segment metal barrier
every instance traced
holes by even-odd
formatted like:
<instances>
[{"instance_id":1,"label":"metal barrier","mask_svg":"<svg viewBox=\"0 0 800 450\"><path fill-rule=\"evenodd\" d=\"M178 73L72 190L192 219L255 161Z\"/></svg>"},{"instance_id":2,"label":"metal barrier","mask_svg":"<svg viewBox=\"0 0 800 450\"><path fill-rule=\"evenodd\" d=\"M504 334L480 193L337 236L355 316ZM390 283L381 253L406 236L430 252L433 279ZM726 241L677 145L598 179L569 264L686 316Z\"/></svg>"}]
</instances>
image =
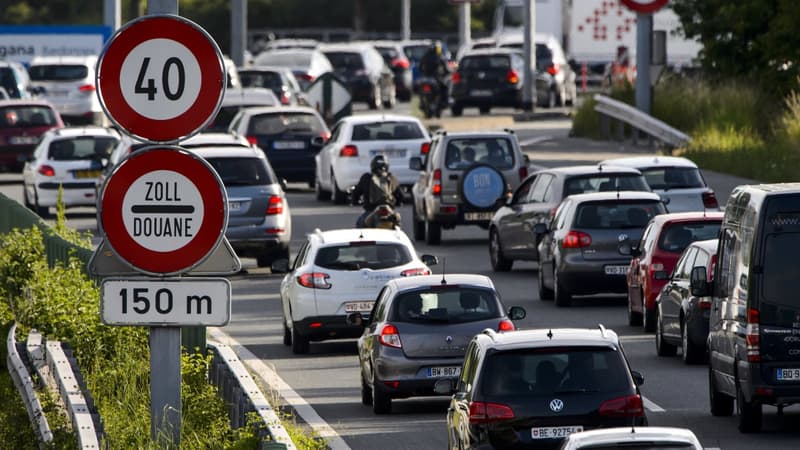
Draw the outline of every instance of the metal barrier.
<instances>
[{"instance_id":1,"label":"metal barrier","mask_svg":"<svg viewBox=\"0 0 800 450\"><path fill-rule=\"evenodd\" d=\"M625 103L597 93L594 97L596 102L595 110L601 114L601 128L608 139L611 134L611 118L621 122L617 127L617 135L620 140L624 140L624 132L623 123L628 124L633 130L633 140L635 144L640 131L646 133L649 139L655 139L664 144L673 148L685 146L692 140L689 136L665 123Z\"/></svg>"},{"instance_id":2,"label":"metal barrier","mask_svg":"<svg viewBox=\"0 0 800 450\"><path fill-rule=\"evenodd\" d=\"M23 360L16 341L16 323L10 329L7 339L7 366L16 387L19 392L27 410L29 418L41 444L52 442L53 435L35 389L33 380L24 361Z\"/></svg>"},{"instance_id":3,"label":"metal barrier","mask_svg":"<svg viewBox=\"0 0 800 450\"><path fill-rule=\"evenodd\" d=\"M265 427L263 431L269 439L259 448L266 449L281 449L292 450L297 448L288 433L281 423L280 419L250 375L235 352L227 345L209 342L208 346L213 352L213 358L208 381L218 387L220 394L229 406L229 413L232 428L239 428L247 425L248 413L254 412L258 414Z\"/></svg>"}]
</instances>

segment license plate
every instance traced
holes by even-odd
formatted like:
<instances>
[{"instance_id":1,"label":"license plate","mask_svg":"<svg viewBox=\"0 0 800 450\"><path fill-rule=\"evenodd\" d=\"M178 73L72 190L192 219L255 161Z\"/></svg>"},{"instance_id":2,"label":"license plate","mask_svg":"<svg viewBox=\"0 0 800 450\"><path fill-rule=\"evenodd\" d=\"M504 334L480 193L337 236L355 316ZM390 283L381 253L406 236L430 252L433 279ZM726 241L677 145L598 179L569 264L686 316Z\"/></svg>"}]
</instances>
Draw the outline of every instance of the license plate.
<instances>
[{"instance_id":1,"label":"license plate","mask_svg":"<svg viewBox=\"0 0 800 450\"><path fill-rule=\"evenodd\" d=\"M561 426L559 427L542 427L532 428L532 439L554 439L567 437L569 434L583 431L583 426Z\"/></svg>"},{"instance_id":2,"label":"license plate","mask_svg":"<svg viewBox=\"0 0 800 450\"><path fill-rule=\"evenodd\" d=\"M242 203L237 201L229 201L228 204L228 210L232 212L234 211L238 211L242 208Z\"/></svg>"},{"instance_id":3,"label":"license plate","mask_svg":"<svg viewBox=\"0 0 800 450\"><path fill-rule=\"evenodd\" d=\"M630 266L605 266L605 274L608 275L625 275L628 273L629 267Z\"/></svg>"},{"instance_id":4,"label":"license plate","mask_svg":"<svg viewBox=\"0 0 800 450\"><path fill-rule=\"evenodd\" d=\"M790 369L776 369L776 379L779 381L793 381L800 380L800 368L792 368Z\"/></svg>"},{"instance_id":5,"label":"license plate","mask_svg":"<svg viewBox=\"0 0 800 450\"><path fill-rule=\"evenodd\" d=\"M100 170L75 170L73 173L74 177L77 178L83 179L90 178L96 178L100 176Z\"/></svg>"},{"instance_id":6,"label":"license plate","mask_svg":"<svg viewBox=\"0 0 800 450\"><path fill-rule=\"evenodd\" d=\"M370 312L374 304L374 301L365 301L363 302L351 302L345 303L344 308L345 306L345 312Z\"/></svg>"},{"instance_id":7,"label":"license plate","mask_svg":"<svg viewBox=\"0 0 800 450\"><path fill-rule=\"evenodd\" d=\"M490 96L492 95L492 91L490 90L474 90L470 91L470 96Z\"/></svg>"},{"instance_id":8,"label":"license plate","mask_svg":"<svg viewBox=\"0 0 800 450\"><path fill-rule=\"evenodd\" d=\"M432 378L445 377L459 377L461 370L461 366L445 366L443 367L430 367L427 372L427 376Z\"/></svg>"},{"instance_id":9,"label":"license plate","mask_svg":"<svg viewBox=\"0 0 800 450\"><path fill-rule=\"evenodd\" d=\"M35 144L39 142L39 138L35 136L13 136L9 138L9 143L15 145L22 145Z\"/></svg>"},{"instance_id":10,"label":"license plate","mask_svg":"<svg viewBox=\"0 0 800 450\"><path fill-rule=\"evenodd\" d=\"M384 150L371 150L370 153L371 158L380 154L390 158L404 158L406 155L406 150L402 149L388 149Z\"/></svg>"},{"instance_id":11,"label":"license plate","mask_svg":"<svg viewBox=\"0 0 800 450\"><path fill-rule=\"evenodd\" d=\"M273 144L273 148L277 150L290 149L304 149L306 145L304 141L275 141Z\"/></svg>"},{"instance_id":12,"label":"license plate","mask_svg":"<svg viewBox=\"0 0 800 450\"><path fill-rule=\"evenodd\" d=\"M493 212L468 212L464 214L465 220L470 221L484 221L491 220L494 214Z\"/></svg>"}]
</instances>

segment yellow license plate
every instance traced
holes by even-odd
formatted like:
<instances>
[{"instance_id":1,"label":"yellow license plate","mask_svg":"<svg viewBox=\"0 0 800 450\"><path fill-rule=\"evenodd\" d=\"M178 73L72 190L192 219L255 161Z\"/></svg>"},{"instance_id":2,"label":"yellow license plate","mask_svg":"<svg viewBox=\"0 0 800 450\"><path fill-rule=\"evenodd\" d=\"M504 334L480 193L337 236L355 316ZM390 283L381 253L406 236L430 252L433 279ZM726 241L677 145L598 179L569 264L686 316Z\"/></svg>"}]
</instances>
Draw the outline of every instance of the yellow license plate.
<instances>
[{"instance_id":1,"label":"yellow license plate","mask_svg":"<svg viewBox=\"0 0 800 450\"><path fill-rule=\"evenodd\" d=\"M75 170L74 173L75 178L96 178L100 176L100 170Z\"/></svg>"}]
</instances>

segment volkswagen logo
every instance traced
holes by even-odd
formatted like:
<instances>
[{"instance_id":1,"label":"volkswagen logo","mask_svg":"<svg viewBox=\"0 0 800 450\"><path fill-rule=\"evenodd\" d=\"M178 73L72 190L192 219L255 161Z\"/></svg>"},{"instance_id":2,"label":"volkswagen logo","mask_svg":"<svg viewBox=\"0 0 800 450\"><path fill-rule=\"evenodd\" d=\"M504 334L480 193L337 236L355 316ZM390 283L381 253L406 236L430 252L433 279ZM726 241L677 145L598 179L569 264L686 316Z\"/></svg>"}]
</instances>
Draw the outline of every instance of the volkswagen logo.
<instances>
[{"instance_id":1,"label":"volkswagen logo","mask_svg":"<svg viewBox=\"0 0 800 450\"><path fill-rule=\"evenodd\" d=\"M454 338L453 337L448 335L448 336L445 337L445 341L449 344L453 342Z\"/></svg>"},{"instance_id":2,"label":"volkswagen logo","mask_svg":"<svg viewBox=\"0 0 800 450\"><path fill-rule=\"evenodd\" d=\"M549 404L549 408L554 412L559 412L563 410L564 405L563 401L559 399L552 399Z\"/></svg>"}]
</instances>

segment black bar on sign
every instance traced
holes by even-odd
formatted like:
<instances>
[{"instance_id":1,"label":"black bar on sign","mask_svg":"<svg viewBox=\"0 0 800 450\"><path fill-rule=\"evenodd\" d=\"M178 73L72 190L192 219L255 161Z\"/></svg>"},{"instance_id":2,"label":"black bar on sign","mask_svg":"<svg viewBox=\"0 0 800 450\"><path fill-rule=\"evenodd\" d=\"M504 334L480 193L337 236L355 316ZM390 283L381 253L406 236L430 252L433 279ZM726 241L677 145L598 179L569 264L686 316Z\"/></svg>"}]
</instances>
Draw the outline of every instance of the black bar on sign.
<instances>
[{"instance_id":1,"label":"black bar on sign","mask_svg":"<svg viewBox=\"0 0 800 450\"><path fill-rule=\"evenodd\" d=\"M131 209L132 213L155 214L190 214L194 213L195 209L193 205L133 205Z\"/></svg>"}]
</instances>

